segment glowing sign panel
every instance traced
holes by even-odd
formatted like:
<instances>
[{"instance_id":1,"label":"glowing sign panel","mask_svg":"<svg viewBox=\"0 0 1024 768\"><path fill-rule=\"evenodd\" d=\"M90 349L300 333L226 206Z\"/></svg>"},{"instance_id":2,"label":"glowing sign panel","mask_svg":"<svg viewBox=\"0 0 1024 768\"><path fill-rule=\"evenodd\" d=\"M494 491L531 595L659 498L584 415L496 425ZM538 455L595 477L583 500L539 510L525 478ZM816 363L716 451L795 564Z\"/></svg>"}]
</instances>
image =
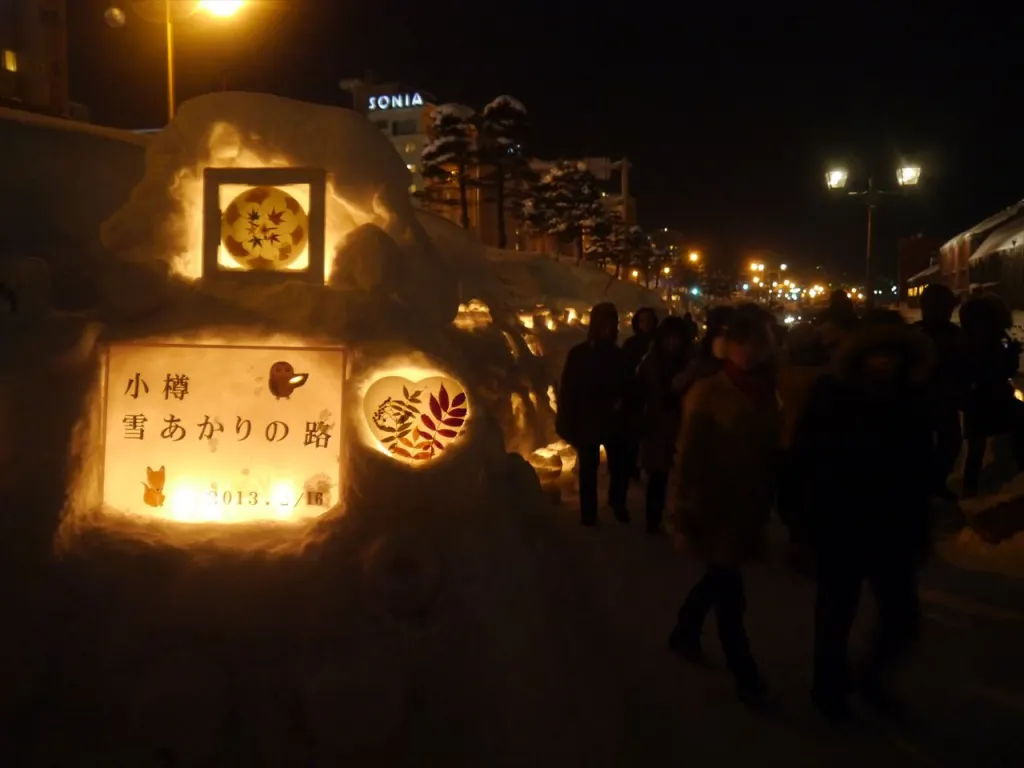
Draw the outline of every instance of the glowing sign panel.
<instances>
[{"instance_id":1,"label":"glowing sign panel","mask_svg":"<svg viewBox=\"0 0 1024 768\"><path fill-rule=\"evenodd\" d=\"M309 226L308 216L300 203L283 189L275 187L255 187L246 190L233 199L222 214L222 243L229 254L239 265L248 269L267 270L279 270L287 268L305 251Z\"/></svg>"},{"instance_id":2,"label":"glowing sign panel","mask_svg":"<svg viewBox=\"0 0 1024 768\"><path fill-rule=\"evenodd\" d=\"M424 102L421 94L417 93L405 94L379 95L369 97L368 110L376 110L397 109L423 106Z\"/></svg>"},{"instance_id":3,"label":"glowing sign panel","mask_svg":"<svg viewBox=\"0 0 1024 768\"><path fill-rule=\"evenodd\" d=\"M343 351L336 348L200 346L194 345L121 344L108 349L104 411L105 442L103 496L105 504L121 512L158 517L181 522L243 522L257 520L295 521L319 516L338 501L340 459Z\"/></svg>"}]
</instances>

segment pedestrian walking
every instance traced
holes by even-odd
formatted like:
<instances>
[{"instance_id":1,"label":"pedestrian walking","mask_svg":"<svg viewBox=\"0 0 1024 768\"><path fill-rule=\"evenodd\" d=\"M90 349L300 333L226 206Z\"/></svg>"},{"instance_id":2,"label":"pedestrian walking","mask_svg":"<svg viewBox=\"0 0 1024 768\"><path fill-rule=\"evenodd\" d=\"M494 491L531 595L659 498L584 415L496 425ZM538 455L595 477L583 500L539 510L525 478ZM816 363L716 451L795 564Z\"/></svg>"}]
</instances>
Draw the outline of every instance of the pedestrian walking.
<instances>
[{"instance_id":1,"label":"pedestrian walking","mask_svg":"<svg viewBox=\"0 0 1024 768\"><path fill-rule=\"evenodd\" d=\"M972 497L978 493L985 454L990 438L1001 435L1011 435L1019 431L1018 407L1011 378L1017 374L1021 350L1019 344L1008 337L1007 330L1011 324L1011 314L998 298L993 296L980 296L969 299L961 308L960 315L961 326L966 336L967 374L967 389L964 406L964 428L967 444L963 475L963 496ZM1016 440L1016 457L1019 467L1022 459L1020 441Z\"/></svg>"},{"instance_id":2,"label":"pedestrian walking","mask_svg":"<svg viewBox=\"0 0 1024 768\"><path fill-rule=\"evenodd\" d=\"M577 451L581 524L595 526L597 518L598 492L597 485L601 446L605 447L610 477L608 502L619 522L628 523L627 495L630 467L628 460L626 412L627 402L634 398L635 376L622 349L617 346L618 316L615 306L610 303L600 303L591 310L588 339L570 350L563 370L558 396L559 407L556 418L556 432Z\"/></svg>"},{"instance_id":3,"label":"pedestrian walking","mask_svg":"<svg viewBox=\"0 0 1024 768\"><path fill-rule=\"evenodd\" d=\"M852 301L847 293L840 289L834 291L830 294L828 307L818 316L817 323L821 330L823 341L830 354L834 354L842 343L857 327L859 320Z\"/></svg>"},{"instance_id":4,"label":"pedestrian walking","mask_svg":"<svg viewBox=\"0 0 1024 768\"><path fill-rule=\"evenodd\" d=\"M949 487L948 482L962 450L963 440L960 412L965 405L968 388L968 373L967 336L951 319L958 302L954 293L944 285L935 284L925 287L920 299L922 320L914 325L932 341L935 359L928 387L932 409L936 467L933 487L935 495L948 501L956 500L956 495Z\"/></svg>"},{"instance_id":5,"label":"pedestrian walking","mask_svg":"<svg viewBox=\"0 0 1024 768\"><path fill-rule=\"evenodd\" d=\"M647 475L645 508L647 533L654 534L660 533L669 477L682 417L682 388L692 342L691 329L681 317L669 317L664 320L658 328L650 351L639 367L638 378L644 401L640 461Z\"/></svg>"},{"instance_id":6,"label":"pedestrian walking","mask_svg":"<svg viewBox=\"0 0 1024 768\"><path fill-rule=\"evenodd\" d=\"M741 566L761 556L773 492L773 479L779 435L775 392L766 377L757 374L771 348L767 323L753 314L736 312L731 316L724 337L722 370L695 382L686 396L677 463L678 477L677 507L674 518L677 546L706 562L705 574L690 591L678 613L678 621L669 638L670 648L692 662L703 663L701 632L708 612L716 612L722 648L742 701L754 705L761 702L765 688L751 650L744 623L745 599Z\"/></svg>"},{"instance_id":7,"label":"pedestrian walking","mask_svg":"<svg viewBox=\"0 0 1024 768\"><path fill-rule=\"evenodd\" d=\"M871 648L858 676L857 691L865 702L881 709L892 703L889 679L896 663L911 646L920 626L916 574L929 548L929 509L934 477L931 411L925 395L931 361L930 343L924 335L907 326L897 311L872 312L837 352L832 372L819 379L807 402L793 438L793 462L800 468L807 501L802 515L817 561L813 703L830 720L848 716L848 698L854 687L849 670L848 639L864 581L870 585L878 608L878 622Z\"/></svg>"},{"instance_id":8,"label":"pedestrian walking","mask_svg":"<svg viewBox=\"0 0 1024 768\"><path fill-rule=\"evenodd\" d=\"M622 347L630 370L635 376L642 361L650 349L659 320L655 312L651 307L641 307L635 313L632 319L633 335L624 342ZM625 445L626 453L624 460L628 463L630 480L640 481L639 456L640 436L640 425L643 413L643 401L637 387L634 391L635 396L628 401L626 419L628 428Z\"/></svg>"},{"instance_id":9,"label":"pedestrian walking","mask_svg":"<svg viewBox=\"0 0 1024 768\"><path fill-rule=\"evenodd\" d=\"M720 371L724 362L725 350L725 334L731 318L735 315L736 309L729 306L719 306L709 310L707 314L706 332L687 367L681 387L681 393L684 397L693 384Z\"/></svg>"},{"instance_id":10,"label":"pedestrian walking","mask_svg":"<svg viewBox=\"0 0 1024 768\"><path fill-rule=\"evenodd\" d=\"M796 426L817 381L830 370L829 356L819 329L809 323L802 323L793 326L787 335L783 358L780 364L777 386L781 410L780 469L776 505L779 517L789 532L791 566L805 573L809 567L806 548L806 532L801 529L800 519L803 506L800 463L793 459L792 446Z\"/></svg>"}]
</instances>

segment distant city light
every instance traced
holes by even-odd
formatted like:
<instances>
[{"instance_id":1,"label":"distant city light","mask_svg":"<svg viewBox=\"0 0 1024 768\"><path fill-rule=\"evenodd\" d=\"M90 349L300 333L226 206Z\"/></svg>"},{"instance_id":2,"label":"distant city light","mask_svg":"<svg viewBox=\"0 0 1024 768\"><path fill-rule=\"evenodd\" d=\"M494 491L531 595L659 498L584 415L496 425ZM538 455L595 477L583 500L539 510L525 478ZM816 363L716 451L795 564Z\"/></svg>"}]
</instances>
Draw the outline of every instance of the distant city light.
<instances>
[{"instance_id":1,"label":"distant city light","mask_svg":"<svg viewBox=\"0 0 1024 768\"><path fill-rule=\"evenodd\" d=\"M700 293L699 287L695 286L691 288L691 294L697 297Z\"/></svg>"},{"instance_id":2,"label":"distant city light","mask_svg":"<svg viewBox=\"0 0 1024 768\"><path fill-rule=\"evenodd\" d=\"M695 252L690 252L688 257L690 262L695 263L700 260L700 256L698 252L694 251Z\"/></svg>"},{"instance_id":3,"label":"distant city light","mask_svg":"<svg viewBox=\"0 0 1024 768\"><path fill-rule=\"evenodd\" d=\"M784 263L780 265L780 267L782 271L786 271L788 269L788 265Z\"/></svg>"},{"instance_id":4,"label":"distant city light","mask_svg":"<svg viewBox=\"0 0 1024 768\"><path fill-rule=\"evenodd\" d=\"M748 283L744 283L741 288L745 291L747 291L751 288L750 287Z\"/></svg>"}]
</instances>

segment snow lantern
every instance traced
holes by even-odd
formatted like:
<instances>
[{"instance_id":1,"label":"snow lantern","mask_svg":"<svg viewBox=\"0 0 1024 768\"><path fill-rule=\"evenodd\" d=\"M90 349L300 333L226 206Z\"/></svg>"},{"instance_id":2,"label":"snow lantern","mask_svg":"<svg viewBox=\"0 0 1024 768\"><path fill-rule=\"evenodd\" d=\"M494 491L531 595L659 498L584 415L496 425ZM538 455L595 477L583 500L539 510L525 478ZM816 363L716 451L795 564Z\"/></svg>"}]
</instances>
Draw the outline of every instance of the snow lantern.
<instances>
[{"instance_id":1,"label":"snow lantern","mask_svg":"<svg viewBox=\"0 0 1024 768\"><path fill-rule=\"evenodd\" d=\"M102 491L104 506L125 513L188 523L234 523L264 520L299 522L319 516L339 502L342 395L344 353L339 347L230 346L203 344L119 343L107 347L102 418L104 442Z\"/></svg>"},{"instance_id":2,"label":"snow lantern","mask_svg":"<svg viewBox=\"0 0 1024 768\"><path fill-rule=\"evenodd\" d=\"M261 282L302 279L315 284L323 284L325 275L326 199L327 179L324 169L283 167L265 168L235 168L205 168L203 175L203 277Z\"/></svg>"},{"instance_id":3,"label":"snow lantern","mask_svg":"<svg viewBox=\"0 0 1024 768\"><path fill-rule=\"evenodd\" d=\"M444 455L463 438L470 415L470 407L465 389L460 383L444 375L419 375L415 373L390 372L375 379L366 390L363 400L363 408L373 443L382 452L395 459L414 466L422 466Z\"/></svg>"}]
</instances>

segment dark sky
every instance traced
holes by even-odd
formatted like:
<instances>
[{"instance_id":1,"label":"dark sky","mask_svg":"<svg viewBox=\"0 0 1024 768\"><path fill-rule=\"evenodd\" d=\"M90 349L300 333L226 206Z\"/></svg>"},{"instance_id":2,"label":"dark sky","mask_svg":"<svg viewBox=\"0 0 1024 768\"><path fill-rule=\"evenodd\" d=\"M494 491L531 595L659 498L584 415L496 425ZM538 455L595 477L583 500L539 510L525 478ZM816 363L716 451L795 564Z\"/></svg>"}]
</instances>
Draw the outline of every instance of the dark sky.
<instances>
[{"instance_id":1,"label":"dark sky","mask_svg":"<svg viewBox=\"0 0 1024 768\"><path fill-rule=\"evenodd\" d=\"M628 156L635 165L632 180L642 226L680 228L722 265L772 250L791 263L841 265L860 272L864 248L864 209L853 200L827 197L822 173L832 157L892 188L899 158L917 159L924 167L925 183L912 198L894 200L877 212L875 246L880 268L892 272L896 238L921 231L944 239L1024 196L1020 93L1024 62L1019 46L1022 24L970 16L962 5L945 17L904 12L893 2L872 13L867 4L827 6L819 19L767 3L768 11L747 11L745 4L721 3L721 12L647 0L628 2L516 0L491 11L488 3L333 0L250 0L251 8L227 25L202 18L179 28L177 50L179 99L223 88L263 91L328 104L346 103L337 81L372 70L380 80L398 79L433 93L442 101L458 101L478 107L503 92L520 98L532 116L535 154L546 157L595 155ZM89 106L94 122L127 127L161 126L165 112L163 31L132 16L124 30L109 30L101 19L106 0L69 1L72 98Z\"/></svg>"}]
</instances>

